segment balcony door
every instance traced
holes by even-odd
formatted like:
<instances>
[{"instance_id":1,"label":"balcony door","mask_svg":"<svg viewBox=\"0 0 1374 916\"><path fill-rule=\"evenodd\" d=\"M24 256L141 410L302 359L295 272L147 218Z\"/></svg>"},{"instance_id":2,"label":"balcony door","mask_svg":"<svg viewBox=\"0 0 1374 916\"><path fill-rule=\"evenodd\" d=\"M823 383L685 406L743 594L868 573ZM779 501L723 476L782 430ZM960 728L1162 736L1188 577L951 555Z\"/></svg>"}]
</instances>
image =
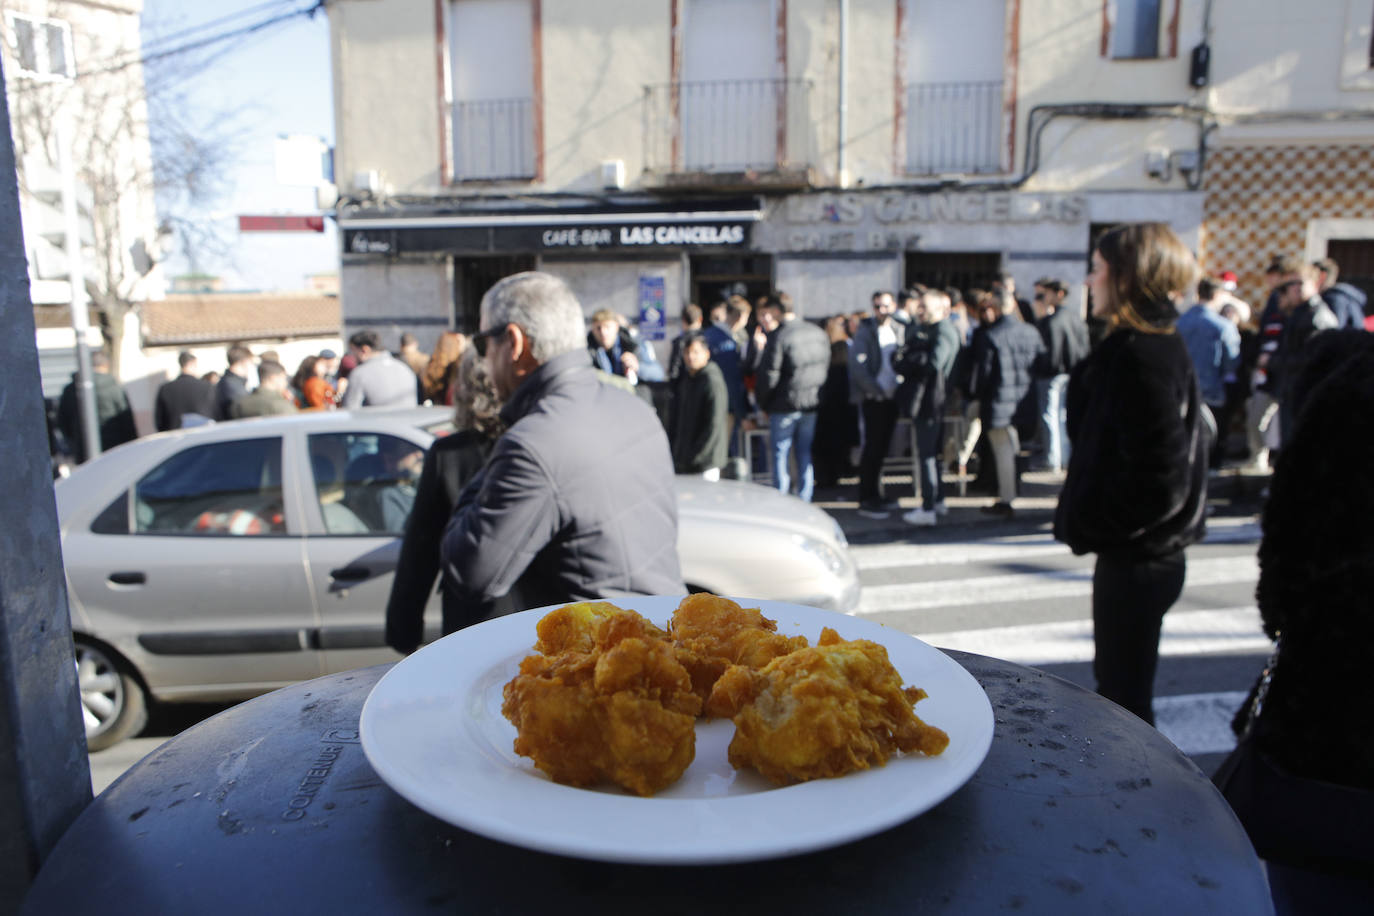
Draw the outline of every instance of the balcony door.
<instances>
[{"instance_id":1,"label":"balcony door","mask_svg":"<svg viewBox=\"0 0 1374 916\"><path fill-rule=\"evenodd\" d=\"M533 178L536 174L535 152L534 13L533 0L451 0L448 24L450 57L454 177L459 181Z\"/></svg>"},{"instance_id":2,"label":"balcony door","mask_svg":"<svg viewBox=\"0 0 1374 916\"><path fill-rule=\"evenodd\" d=\"M785 85L780 67L777 34L777 0L683 0L683 29L680 79L676 87L680 132L681 165L685 170L730 172L774 168L781 158L782 139L779 112L785 110Z\"/></svg>"},{"instance_id":3,"label":"balcony door","mask_svg":"<svg viewBox=\"0 0 1374 916\"><path fill-rule=\"evenodd\" d=\"M1005 134L1003 109L1006 51L1005 34L1006 0L960 0L956 3L933 0L898 0L902 3L906 169L908 174L925 175L997 172L1003 170L1002 152Z\"/></svg>"}]
</instances>

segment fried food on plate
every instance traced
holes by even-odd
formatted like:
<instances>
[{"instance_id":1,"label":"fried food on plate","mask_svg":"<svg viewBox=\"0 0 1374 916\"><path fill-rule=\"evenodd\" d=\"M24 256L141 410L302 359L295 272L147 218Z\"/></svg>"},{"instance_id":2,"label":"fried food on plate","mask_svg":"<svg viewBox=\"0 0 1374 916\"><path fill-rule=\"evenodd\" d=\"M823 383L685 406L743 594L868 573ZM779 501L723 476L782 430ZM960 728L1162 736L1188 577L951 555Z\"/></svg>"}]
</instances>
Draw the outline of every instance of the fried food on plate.
<instances>
[{"instance_id":1,"label":"fried food on plate","mask_svg":"<svg viewBox=\"0 0 1374 916\"><path fill-rule=\"evenodd\" d=\"M708 698L717 679L733 664L756 670L773 660L809 644L804 636L787 637L776 632L776 621L766 618L758 608L745 608L730 599L706 593L688 595L675 611L669 626L669 634L681 660L691 676L693 688L704 701ZM708 703L707 715L714 715Z\"/></svg>"},{"instance_id":2,"label":"fried food on plate","mask_svg":"<svg viewBox=\"0 0 1374 916\"><path fill-rule=\"evenodd\" d=\"M537 641L534 647L535 651L550 656L569 651L590 652L597 647L599 638L604 640L604 645L610 645L630 635L666 641L667 634L635 611L621 608L609 602L597 601L593 602L576 602L553 610L542 617L536 626Z\"/></svg>"},{"instance_id":3,"label":"fried food on plate","mask_svg":"<svg viewBox=\"0 0 1374 916\"><path fill-rule=\"evenodd\" d=\"M824 777L832 777L885 764L894 751L939 755L950 742L946 733L919 720L912 705L927 694L916 687L904 687L883 646L868 640L843 641L833 629L825 628L816 647L803 648L769 662L761 671L733 665L716 682L707 707L733 719L737 731L729 747L729 762L736 768L752 767L775 784L782 785Z\"/></svg>"},{"instance_id":4,"label":"fried food on plate","mask_svg":"<svg viewBox=\"0 0 1374 916\"><path fill-rule=\"evenodd\" d=\"M658 629L637 614L608 605L588 611L585 604L554 610L539 623L540 645L550 648L569 647L550 654L531 654L522 661L519 674L504 687L502 713L517 727L515 753L532 758L536 767L558 782L582 787L610 781L640 795L649 796L676 781L692 762L695 748L695 720L701 701L691 689L691 680L669 644L651 634Z\"/></svg>"}]
</instances>

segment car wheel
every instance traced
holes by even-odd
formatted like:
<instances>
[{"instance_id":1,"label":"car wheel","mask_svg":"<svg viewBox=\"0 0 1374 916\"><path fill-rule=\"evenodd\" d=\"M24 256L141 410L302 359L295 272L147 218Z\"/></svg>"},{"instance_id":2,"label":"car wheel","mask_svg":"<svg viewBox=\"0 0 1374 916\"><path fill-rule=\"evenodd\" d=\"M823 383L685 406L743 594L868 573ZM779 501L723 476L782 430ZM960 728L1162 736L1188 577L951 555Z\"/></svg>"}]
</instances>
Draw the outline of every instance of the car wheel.
<instances>
[{"instance_id":1,"label":"car wheel","mask_svg":"<svg viewBox=\"0 0 1374 916\"><path fill-rule=\"evenodd\" d=\"M78 639L75 645L76 670L88 750L92 752L108 748L141 731L147 720L147 705L143 688L121 659L99 646Z\"/></svg>"}]
</instances>

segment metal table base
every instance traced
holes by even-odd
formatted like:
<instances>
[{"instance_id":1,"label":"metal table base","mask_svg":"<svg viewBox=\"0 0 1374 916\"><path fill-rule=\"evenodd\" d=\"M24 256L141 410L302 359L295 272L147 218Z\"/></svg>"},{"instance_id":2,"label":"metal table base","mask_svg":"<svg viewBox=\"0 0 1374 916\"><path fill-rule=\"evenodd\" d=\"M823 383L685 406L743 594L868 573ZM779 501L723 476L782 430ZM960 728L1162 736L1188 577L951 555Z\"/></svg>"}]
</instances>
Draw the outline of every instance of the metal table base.
<instances>
[{"instance_id":1,"label":"metal table base","mask_svg":"<svg viewBox=\"0 0 1374 916\"><path fill-rule=\"evenodd\" d=\"M655 867L597 863L534 852L482 838L434 818L399 797L375 775L358 744L358 712L385 666L316 679L240 704L164 743L100 795L66 834L39 874L23 908L28 914L369 912L576 913L989 913L1272 913L1263 869L1230 809L1201 771L1159 733L1106 700L1042 672L998 660L950 651L986 688L997 717L989 757L968 784L930 812L871 838L798 857L729 866Z\"/></svg>"}]
</instances>

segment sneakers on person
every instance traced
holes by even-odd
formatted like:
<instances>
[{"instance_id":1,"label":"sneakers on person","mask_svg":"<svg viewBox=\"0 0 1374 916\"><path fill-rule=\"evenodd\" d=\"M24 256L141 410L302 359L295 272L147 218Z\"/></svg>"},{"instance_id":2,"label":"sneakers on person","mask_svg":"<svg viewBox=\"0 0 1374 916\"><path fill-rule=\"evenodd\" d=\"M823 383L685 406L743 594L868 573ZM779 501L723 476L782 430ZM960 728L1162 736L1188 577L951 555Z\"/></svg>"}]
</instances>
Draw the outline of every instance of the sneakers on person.
<instances>
[{"instance_id":1,"label":"sneakers on person","mask_svg":"<svg viewBox=\"0 0 1374 916\"><path fill-rule=\"evenodd\" d=\"M872 519L886 519L890 514L890 510L884 503L876 501L865 501L860 503L857 511L860 516Z\"/></svg>"},{"instance_id":2,"label":"sneakers on person","mask_svg":"<svg viewBox=\"0 0 1374 916\"><path fill-rule=\"evenodd\" d=\"M991 505L983 506L980 511L985 514L994 515L1009 519L1015 516L1014 509L1010 503L1000 501Z\"/></svg>"},{"instance_id":3,"label":"sneakers on person","mask_svg":"<svg viewBox=\"0 0 1374 916\"><path fill-rule=\"evenodd\" d=\"M942 517L947 516L949 511L948 507L945 501L942 500L936 503L935 503L933 511L937 516Z\"/></svg>"},{"instance_id":4,"label":"sneakers on person","mask_svg":"<svg viewBox=\"0 0 1374 916\"><path fill-rule=\"evenodd\" d=\"M914 526L932 526L936 524L938 514L936 510L928 510L918 507L902 515L903 521Z\"/></svg>"}]
</instances>

